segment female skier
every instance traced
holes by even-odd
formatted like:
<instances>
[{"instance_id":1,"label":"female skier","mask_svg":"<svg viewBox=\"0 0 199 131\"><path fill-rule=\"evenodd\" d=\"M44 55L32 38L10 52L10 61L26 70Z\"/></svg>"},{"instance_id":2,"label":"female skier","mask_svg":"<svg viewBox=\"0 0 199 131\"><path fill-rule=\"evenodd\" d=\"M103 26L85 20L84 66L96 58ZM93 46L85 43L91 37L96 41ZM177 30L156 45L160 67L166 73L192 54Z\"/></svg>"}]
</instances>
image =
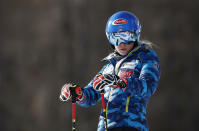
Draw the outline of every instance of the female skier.
<instances>
[{"instance_id":1,"label":"female skier","mask_svg":"<svg viewBox=\"0 0 199 131\"><path fill-rule=\"evenodd\" d=\"M130 12L124 11L120 11L112 15L109 19L106 26L106 35L110 44L115 51L103 59L108 62L91 81L85 88L81 88L75 84L68 83L64 85L61 91L60 100L65 101L71 98L71 94L75 94L76 102L79 106L88 107L94 105L102 99L100 93L104 93L104 99L106 107L106 110L102 110L99 120L98 131L148 131L147 121L146 116L146 109L148 101L151 96L155 91L158 85L158 82L160 78L160 67L158 57L153 49L149 48L149 44L144 43L139 40L141 31L141 26L138 19L135 15Z\"/></svg>"}]
</instances>

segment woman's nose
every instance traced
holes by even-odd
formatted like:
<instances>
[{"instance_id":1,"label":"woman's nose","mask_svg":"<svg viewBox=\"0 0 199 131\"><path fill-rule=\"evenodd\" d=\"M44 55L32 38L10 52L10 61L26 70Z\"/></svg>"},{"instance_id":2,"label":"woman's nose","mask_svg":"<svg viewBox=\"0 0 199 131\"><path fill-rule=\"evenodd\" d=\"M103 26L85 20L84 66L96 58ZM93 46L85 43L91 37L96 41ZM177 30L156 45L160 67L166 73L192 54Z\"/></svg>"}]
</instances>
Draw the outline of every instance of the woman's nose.
<instances>
[{"instance_id":1,"label":"woman's nose","mask_svg":"<svg viewBox=\"0 0 199 131\"><path fill-rule=\"evenodd\" d=\"M122 42L118 45L120 46L124 46L127 45L123 42Z\"/></svg>"}]
</instances>

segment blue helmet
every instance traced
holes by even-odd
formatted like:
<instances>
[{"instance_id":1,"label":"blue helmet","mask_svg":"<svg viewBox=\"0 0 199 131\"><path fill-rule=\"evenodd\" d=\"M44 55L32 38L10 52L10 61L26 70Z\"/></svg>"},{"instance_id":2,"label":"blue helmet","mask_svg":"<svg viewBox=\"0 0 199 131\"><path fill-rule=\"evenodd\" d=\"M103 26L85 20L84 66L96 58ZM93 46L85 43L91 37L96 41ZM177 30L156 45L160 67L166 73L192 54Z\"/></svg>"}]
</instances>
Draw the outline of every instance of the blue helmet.
<instances>
[{"instance_id":1,"label":"blue helmet","mask_svg":"<svg viewBox=\"0 0 199 131\"><path fill-rule=\"evenodd\" d=\"M110 17L106 25L106 34L109 41L111 45L117 46L122 42L126 43L127 44L132 43L130 42L135 42L139 43L140 34L141 30L141 26L137 17L133 14L129 12L125 11L121 11L117 12Z\"/></svg>"}]
</instances>

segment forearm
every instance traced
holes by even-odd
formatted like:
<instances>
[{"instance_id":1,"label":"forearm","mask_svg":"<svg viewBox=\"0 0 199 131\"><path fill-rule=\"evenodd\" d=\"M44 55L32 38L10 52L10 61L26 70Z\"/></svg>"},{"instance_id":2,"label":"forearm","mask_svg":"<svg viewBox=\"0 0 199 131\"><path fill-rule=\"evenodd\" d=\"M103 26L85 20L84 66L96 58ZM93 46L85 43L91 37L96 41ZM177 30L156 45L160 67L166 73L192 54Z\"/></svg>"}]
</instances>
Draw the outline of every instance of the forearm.
<instances>
[{"instance_id":1,"label":"forearm","mask_svg":"<svg viewBox=\"0 0 199 131\"><path fill-rule=\"evenodd\" d=\"M133 96L133 95L137 95L146 97L150 97L156 90L158 85L158 82L160 78L160 67L156 68L153 63L147 63L145 64L144 64L141 70L139 77L127 77L127 85L126 92Z\"/></svg>"},{"instance_id":2,"label":"forearm","mask_svg":"<svg viewBox=\"0 0 199 131\"><path fill-rule=\"evenodd\" d=\"M81 100L82 101L77 102L78 105L85 107L93 106L94 105L101 99L100 94L99 92L93 89L92 84L90 84L86 86L83 91L83 96Z\"/></svg>"},{"instance_id":3,"label":"forearm","mask_svg":"<svg viewBox=\"0 0 199 131\"><path fill-rule=\"evenodd\" d=\"M127 86L125 92L126 93L131 96L135 96L136 95L138 96L149 97L155 92L157 88L158 82L153 80L148 80L136 78L133 79L127 78Z\"/></svg>"}]
</instances>

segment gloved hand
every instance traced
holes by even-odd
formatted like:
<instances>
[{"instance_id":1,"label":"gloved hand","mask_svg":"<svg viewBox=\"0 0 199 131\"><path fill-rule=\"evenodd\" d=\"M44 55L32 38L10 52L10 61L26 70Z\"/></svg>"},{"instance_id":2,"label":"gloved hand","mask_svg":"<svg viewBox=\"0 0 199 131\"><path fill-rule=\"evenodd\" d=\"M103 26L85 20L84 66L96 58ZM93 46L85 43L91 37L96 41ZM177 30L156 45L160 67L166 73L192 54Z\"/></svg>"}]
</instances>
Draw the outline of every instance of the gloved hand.
<instances>
[{"instance_id":1,"label":"gloved hand","mask_svg":"<svg viewBox=\"0 0 199 131\"><path fill-rule=\"evenodd\" d=\"M107 74L101 75L103 74L98 74L95 78L93 82L93 87L95 90L102 91L106 85L107 86L114 88L119 88L119 87L121 88L125 88L127 83L126 80L124 80L120 79L120 77L116 75L111 74Z\"/></svg>"},{"instance_id":2,"label":"gloved hand","mask_svg":"<svg viewBox=\"0 0 199 131\"><path fill-rule=\"evenodd\" d=\"M81 88L75 84L68 83L64 85L61 90L60 99L62 101L66 101L70 99L73 101L78 101L82 98L83 94L82 88Z\"/></svg>"}]
</instances>

